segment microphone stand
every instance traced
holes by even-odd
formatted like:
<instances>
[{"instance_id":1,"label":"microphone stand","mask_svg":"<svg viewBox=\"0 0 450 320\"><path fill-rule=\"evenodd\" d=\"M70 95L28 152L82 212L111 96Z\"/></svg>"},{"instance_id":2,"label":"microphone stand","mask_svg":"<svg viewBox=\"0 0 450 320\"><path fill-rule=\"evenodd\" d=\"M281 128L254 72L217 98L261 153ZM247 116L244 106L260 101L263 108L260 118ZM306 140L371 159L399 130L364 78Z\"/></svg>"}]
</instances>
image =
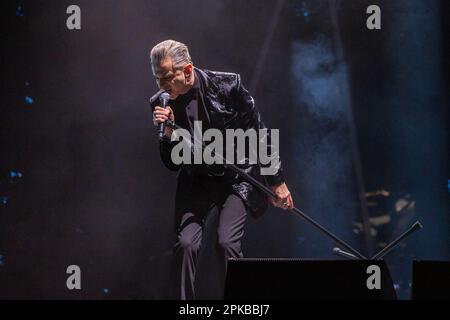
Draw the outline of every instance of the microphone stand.
<instances>
[{"instance_id":1,"label":"microphone stand","mask_svg":"<svg viewBox=\"0 0 450 320\"><path fill-rule=\"evenodd\" d=\"M317 228L323 233L335 241L335 242L344 247L351 252L351 254L359 259L368 259L360 253L355 249L328 230L313 219L297 208L295 207L290 209L290 211L295 213ZM263 192L267 195L275 199L277 198L276 194L269 188L265 185L248 174L234 164L226 163L225 158L221 155L214 151L215 156L217 156L221 159L224 164L224 167L230 169L236 173ZM166 120L166 125L170 126L173 130L183 129L170 120ZM212 151L209 147L205 145L203 141L199 141L195 140L195 135L191 135L195 141L200 142L203 148ZM194 151L191 144L190 148L193 153ZM184 142L188 140L183 139Z\"/></svg>"},{"instance_id":2,"label":"microphone stand","mask_svg":"<svg viewBox=\"0 0 450 320\"><path fill-rule=\"evenodd\" d=\"M412 226L398 237L395 239L379 252L373 256L370 260L376 260L381 259L395 247L402 241L408 237L413 233L418 230L423 228L422 224L418 221L416 221ZM354 259L359 259L353 255L338 248L334 248L333 251L336 254L347 258Z\"/></svg>"},{"instance_id":3,"label":"microphone stand","mask_svg":"<svg viewBox=\"0 0 450 320\"><path fill-rule=\"evenodd\" d=\"M418 230L423 228L422 224L418 221L416 221L411 227L397 238L394 240L378 253L371 258L371 260L374 260L381 259L396 246L403 240L410 236L413 233Z\"/></svg>"}]
</instances>

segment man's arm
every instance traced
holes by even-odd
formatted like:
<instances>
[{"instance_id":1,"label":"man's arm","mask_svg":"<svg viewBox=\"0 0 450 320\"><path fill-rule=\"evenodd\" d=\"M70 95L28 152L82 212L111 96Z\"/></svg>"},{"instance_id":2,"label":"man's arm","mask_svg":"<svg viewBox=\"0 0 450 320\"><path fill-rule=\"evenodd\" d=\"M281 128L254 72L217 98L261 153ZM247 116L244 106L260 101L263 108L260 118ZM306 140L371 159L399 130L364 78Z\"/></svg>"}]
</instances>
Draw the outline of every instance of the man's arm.
<instances>
[{"instance_id":1,"label":"man's arm","mask_svg":"<svg viewBox=\"0 0 450 320\"><path fill-rule=\"evenodd\" d=\"M251 128L256 130L263 129L267 129L261 118L261 116L255 105L254 99L249 93L247 89L242 84L240 75L237 75L235 85L232 91L232 97L235 102L236 100L236 108L245 130ZM283 171L281 166L281 162L279 158L278 149L271 145L271 141L270 130L267 130L267 142L269 157L278 158L278 162L279 166L277 172L273 175L266 175L266 180L278 197L278 199L271 199L273 204L276 206L284 208L294 208L293 200L285 182Z\"/></svg>"}]
</instances>

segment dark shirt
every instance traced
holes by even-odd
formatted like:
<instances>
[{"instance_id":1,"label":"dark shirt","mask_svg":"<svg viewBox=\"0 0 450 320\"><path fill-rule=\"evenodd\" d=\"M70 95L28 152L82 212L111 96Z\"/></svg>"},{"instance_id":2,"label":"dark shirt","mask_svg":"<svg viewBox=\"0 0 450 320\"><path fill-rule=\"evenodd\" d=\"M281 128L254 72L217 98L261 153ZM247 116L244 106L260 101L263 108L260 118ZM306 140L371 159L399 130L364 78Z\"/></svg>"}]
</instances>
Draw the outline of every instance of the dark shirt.
<instances>
[{"instance_id":1,"label":"dark shirt","mask_svg":"<svg viewBox=\"0 0 450 320\"><path fill-rule=\"evenodd\" d=\"M175 122L180 126L185 129L189 130L193 135L194 125L194 121L202 121L202 131L204 132L207 127L209 127L209 118L205 107L202 102L202 93L200 89L200 84L198 76L196 74L193 86L186 94L180 95L174 100L169 100L169 106L171 106L174 112L175 118Z\"/></svg>"},{"instance_id":2,"label":"dark shirt","mask_svg":"<svg viewBox=\"0 0 450 320\"><path fill-rule=\"evenodd\" d=\"M199 78L197 71L196 73L193 86L185 95L180 95L175 99L169 101L169 106L172 107L175 117L175 123L179 126L189 131L193 137L194 134L194 121L202 121L202 134L208 129L210 124L208 112L203 102ZM209 166L203 164L199 165L194 164L189 166L195 175L202 176L222 176L222 167L217 165ZM193 156L191 158L193 162Z\"/></svg>"}]
</instances>

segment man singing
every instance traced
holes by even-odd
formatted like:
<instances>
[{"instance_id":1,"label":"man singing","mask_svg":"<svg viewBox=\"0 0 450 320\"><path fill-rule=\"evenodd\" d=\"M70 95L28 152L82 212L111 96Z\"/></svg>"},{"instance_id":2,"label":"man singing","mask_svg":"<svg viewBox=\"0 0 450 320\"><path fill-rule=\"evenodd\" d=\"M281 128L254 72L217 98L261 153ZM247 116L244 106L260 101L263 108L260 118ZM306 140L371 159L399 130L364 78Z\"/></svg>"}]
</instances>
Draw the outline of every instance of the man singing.
<instances>
[{"instance_id":1,"label":"man singing","mask_svg":"<svg viewBox=\"0 0 450 320\"><path fill-rule=\"evenodd\" d=\"M226 264L229 258L243 257L241 245L247 214L258 217L267 209L268 200L266 195L251 184L225 167L217 165L212 166L204 164L175 164L171 157L173 147L179 142L171 141L173 128L165 126L165 139L160 141L160 153L163 163L171 170L178 171L178 181L175 199L175 218L177 238L174 248L175 261L177 270L176 279L179 299L195 299L194 285L197 260L201 245L204 222L209 211L214 207L219 208L218 245L223 261L223 276L226 272ZM194 121L201 121L203 130L214 128L223 132L227 129L263 129L265 126L251 96L243 86L239 74L204 70L194 67L187 46L177 41L166 40L153 47L150 54L152 70L159 87L171 96L167 108L160 108L160 91L150 99L153 112L153 121L156 126L169 120L192 133L194 129ZM263 183L268 184L277 195L277 199L270 199L273 205L285 209L294 208L293 200L287 186L280 166L275 174L262 176L260 165L247 162L238 165L244 171ZM274 147L271 156L278 156Z\"/></svg>"}]
</instances>

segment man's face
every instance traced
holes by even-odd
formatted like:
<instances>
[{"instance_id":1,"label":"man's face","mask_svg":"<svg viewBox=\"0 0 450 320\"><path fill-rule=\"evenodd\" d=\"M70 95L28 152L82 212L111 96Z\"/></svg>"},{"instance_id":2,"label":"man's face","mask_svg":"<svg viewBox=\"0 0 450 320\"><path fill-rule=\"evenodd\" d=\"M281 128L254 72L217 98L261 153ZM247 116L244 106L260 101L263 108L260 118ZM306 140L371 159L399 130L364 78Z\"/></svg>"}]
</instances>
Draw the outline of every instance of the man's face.
<instances>
[{"instance_id":1,"label":"man's face","mask_svg":"<svg viewBox=\"0 0 450 320\"><path fill-rule=\"evenodd\" d=\"M191 64L189 64L182 69L173 70L172 60L169 56L161 61L160 66L153 66L153 73L156 79L157 84L159 88L167 91L170 95L170 99L176 99L180 94L184 94L188 92L190 88L186 82L185 73L185 68Z\"/></svg>"}]
</instances>

